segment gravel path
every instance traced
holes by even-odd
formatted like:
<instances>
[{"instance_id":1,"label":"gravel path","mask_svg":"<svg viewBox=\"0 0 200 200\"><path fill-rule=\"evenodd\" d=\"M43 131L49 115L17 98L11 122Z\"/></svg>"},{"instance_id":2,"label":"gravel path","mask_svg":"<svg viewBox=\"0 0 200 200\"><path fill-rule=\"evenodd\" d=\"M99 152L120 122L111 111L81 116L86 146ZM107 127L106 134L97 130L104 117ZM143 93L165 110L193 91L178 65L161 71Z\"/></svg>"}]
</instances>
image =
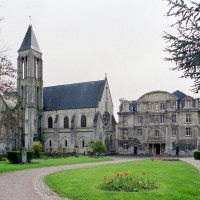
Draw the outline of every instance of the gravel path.
<instances>
[{"instance_id":1,"label":"gravel path","mask_svg":"<svg viewBox=\"0 0 200 200\"><path fill-rule=\"evenodd\" d=\"M45 185L43 181L44 176L57 171L84 167L97 166L108 164L113 164L122 162L133 161L141 159L145 159L143 158L139 158L114 156L112 161L108 161L92 163L79 164L63 166L58 166L32 169L19 171L0 174L0 200L68 200L65 198L66 199L61 198L54 192ZM195 160L192 158L179 158L182 160L192 164L200 170L200 161Z\"/></svg>"}]
</instances>

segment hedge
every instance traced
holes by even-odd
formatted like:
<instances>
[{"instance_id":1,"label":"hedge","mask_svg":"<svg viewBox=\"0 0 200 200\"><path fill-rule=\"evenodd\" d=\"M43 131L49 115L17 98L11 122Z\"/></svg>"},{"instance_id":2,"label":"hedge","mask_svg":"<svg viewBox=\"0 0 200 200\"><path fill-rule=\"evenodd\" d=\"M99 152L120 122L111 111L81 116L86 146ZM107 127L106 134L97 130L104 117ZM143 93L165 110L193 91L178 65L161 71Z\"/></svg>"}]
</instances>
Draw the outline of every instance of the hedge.
<instances>
[{"instance_id":1,"label":"hedge","mask_svg":"<svg viewBox=\"0 0 200 200\"><path fill-rule=\"evenodd\" d=\"M11 163L15 164L22 163L22 152L20 151L11 151L7 152L7 158ZM34 152L32 151L27 151L27 162L30 163L34 156Z\"/></svg>"},{"instance_id":2,"label":"hedge","mask_svg":"<svg viewBox=\"0 0 200 200\"><path fill-rule=\"evenodd\" d=\"M200 160L200 150L196 151L194 151L194 159L199 160Z\"/></svg>"},{"instance_id":3,"label":"hedge","mask_svg":"<svg viewBox=\"0 0 200 200\"><path fill-rule=\"evenodd\" d=\"M7 159L13 164L23 163L22 162L22 152L18 151L11 151L7 152Z\"/></svg>"}]
</instances>

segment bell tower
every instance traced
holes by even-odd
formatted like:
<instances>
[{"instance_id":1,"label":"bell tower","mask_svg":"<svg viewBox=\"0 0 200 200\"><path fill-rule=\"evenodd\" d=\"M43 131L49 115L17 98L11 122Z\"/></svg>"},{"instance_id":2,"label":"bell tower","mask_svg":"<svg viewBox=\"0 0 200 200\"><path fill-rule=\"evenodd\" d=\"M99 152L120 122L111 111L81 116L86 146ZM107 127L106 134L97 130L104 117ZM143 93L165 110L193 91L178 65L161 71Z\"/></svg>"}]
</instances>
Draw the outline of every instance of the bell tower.
<instances>
[{"instance_id":1,"label":"bell tower","mask_svg":"<svg viewBox=\"0 0 200 200\"><path fill-rule=\"evenodd\" d=\"M31 24L28 29L21 45L18 51L18 58L17 69L18 73L17 78L17 87L19 94L19 134L21 137L19 146L24 147L28 149L31 148L32 144L34 140L41 140L41 123L42 119L43 99L43 68L42 55Z\"/></svg>"}]
</instances>

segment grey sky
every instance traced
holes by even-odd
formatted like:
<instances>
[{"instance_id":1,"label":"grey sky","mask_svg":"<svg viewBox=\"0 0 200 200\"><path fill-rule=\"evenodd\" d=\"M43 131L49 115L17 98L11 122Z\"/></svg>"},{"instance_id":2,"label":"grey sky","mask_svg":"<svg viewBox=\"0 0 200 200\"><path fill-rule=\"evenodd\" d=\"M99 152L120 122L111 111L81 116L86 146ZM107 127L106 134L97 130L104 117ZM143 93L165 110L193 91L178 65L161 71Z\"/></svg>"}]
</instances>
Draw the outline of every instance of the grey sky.
<instances>
[{"instance_id":1,"label":"grey sky","mask_svg":"<svg viewBox=\"0 0 200 200\"><path fill-rule=\"evenodd\" d=\"M166 3L161 0L59 0L0 0L0 17L5 18L0 24L1 31L0 34L0 40L1 48L7 48L11 49L8 53L16 67L17 51L21 44L29 25L29 16L32 15L32 23L40 48L43 53L44 69L44 86L58 85L71 83L82 82L104 79L106 72L108 77L116 114L119 104L119 98L125 98L129 100L135 100L145 93L156 90L163 90L172 92L178 89L189 95L196 96L190 90L192 85L192 81L188 79L179 79L180 73L168 69L174 66L174 64L162 60L168 55L163 52L165 45L162 36L164 31L170 32L169 26L173 20L164 16L167 10Z\"/></svg>"}]
</instances>

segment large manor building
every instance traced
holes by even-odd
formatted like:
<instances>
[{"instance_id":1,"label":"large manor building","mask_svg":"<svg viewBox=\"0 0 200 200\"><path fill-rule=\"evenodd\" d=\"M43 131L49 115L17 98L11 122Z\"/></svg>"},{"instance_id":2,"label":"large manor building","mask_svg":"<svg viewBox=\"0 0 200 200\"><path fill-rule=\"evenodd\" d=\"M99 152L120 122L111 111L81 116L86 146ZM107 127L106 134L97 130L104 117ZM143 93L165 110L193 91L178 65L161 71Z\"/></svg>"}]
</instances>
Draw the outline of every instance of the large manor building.
<instances>
[{"instance_id":1,"label":"large manor building","mask_svg":"<svg viewBox=\"0 0 200 200\"><path fill-rule=\"evenodd\" d=\"M117 153L122 154L160 154L183 155L191 155L194 149L199 148L200 130L199 132L200 108L199 99L195 99L179 91L175 91L173 94L165 91L153 91L143 95L136 101L128 101L124 99L120 99L120 106L118 114L119 118L118 127L116 137L116 145Z\"/></svg>"}]
</instances>

